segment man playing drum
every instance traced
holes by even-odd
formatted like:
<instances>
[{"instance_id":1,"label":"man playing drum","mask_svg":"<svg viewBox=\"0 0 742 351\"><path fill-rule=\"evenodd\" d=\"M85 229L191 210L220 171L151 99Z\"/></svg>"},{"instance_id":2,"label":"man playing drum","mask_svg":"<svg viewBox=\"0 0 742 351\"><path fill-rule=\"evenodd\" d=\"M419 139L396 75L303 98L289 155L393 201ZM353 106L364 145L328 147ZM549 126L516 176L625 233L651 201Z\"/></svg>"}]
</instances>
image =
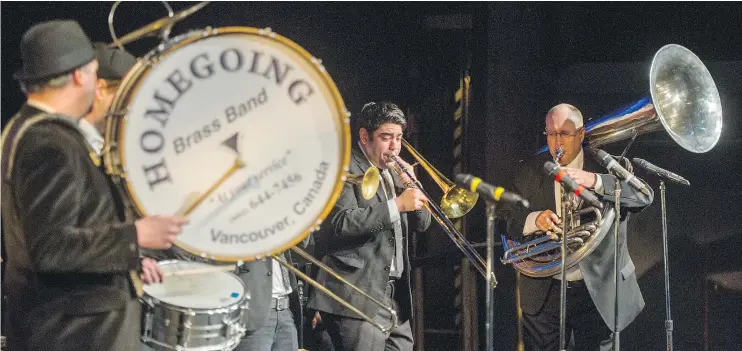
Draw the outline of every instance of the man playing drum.
<instances>
[{"instance_id":1,"label":"man playing drum","mask_svg":"<svg viewBox=\"0 0 742 351\"><path fill-rule=\"evenodd\" d=\"M100 160L78 127L79 119L90 111L94 100L98 65L92 45L78 23L71 21L51 21L35 25L25 33L21 43L23 67L16 75L29 99L5 128L2 143L2 190L3 228L8 256L5 279L9 310L8 342L11 350L137 350L140 329L140 307L137 297L141 292L138 270L140 264L139 247L163 249L170 247L188 219L181 217L155 216L145 217L133 223L124 221L109 180L100 168Z\"/></svg>"}]
</instances>

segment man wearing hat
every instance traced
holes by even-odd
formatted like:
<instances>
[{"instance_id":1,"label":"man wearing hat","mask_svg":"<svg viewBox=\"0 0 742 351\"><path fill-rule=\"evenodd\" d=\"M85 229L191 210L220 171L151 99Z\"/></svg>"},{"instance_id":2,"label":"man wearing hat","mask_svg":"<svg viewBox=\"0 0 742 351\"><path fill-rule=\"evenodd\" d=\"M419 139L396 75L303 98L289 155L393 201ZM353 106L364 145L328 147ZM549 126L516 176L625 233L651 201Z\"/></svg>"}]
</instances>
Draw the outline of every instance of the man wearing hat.
<instances>
[{"instance_id":1,"label":"man wearing hat","mask_svg":"<svg viewBox=\"0 0 742 351\"><path fill-rule=\"evenodd\" d=\"M135 57L124 51L117 48L109 48L103 43L95 43L93 46L96 54L96 58L98 62L98 68L96 86L92 109L80 120L79 127L85 134L88 141L91 145L99 154L103 147L104 140L103 135L105 129L106 115L118 88L122 80L131 68L135 65L137 61Z\"/></svg>"},{"instance_id":2,"label":"man wearing hat","mask_svg":"<svg viewBox=\"0 0 742 351\"><path fill-rule=\"evenodd\" d=\"M8 342L10 350L137 350L140 336L140 308L137 297L141 292L139 248L168 249L188 219L182 217L150 216L131 222L125 221L121 203L116 201L115 192L100 166L100 160L78 126L79 120L91 110L95 97L98 65L92 45L77 22L55 20L35 25L24 34L21 44L23 68L15 74L29 99L5 127L2 140L2 190L3 232L7 253L4 291L8 297Z\"/></svg>"}]
</instances>

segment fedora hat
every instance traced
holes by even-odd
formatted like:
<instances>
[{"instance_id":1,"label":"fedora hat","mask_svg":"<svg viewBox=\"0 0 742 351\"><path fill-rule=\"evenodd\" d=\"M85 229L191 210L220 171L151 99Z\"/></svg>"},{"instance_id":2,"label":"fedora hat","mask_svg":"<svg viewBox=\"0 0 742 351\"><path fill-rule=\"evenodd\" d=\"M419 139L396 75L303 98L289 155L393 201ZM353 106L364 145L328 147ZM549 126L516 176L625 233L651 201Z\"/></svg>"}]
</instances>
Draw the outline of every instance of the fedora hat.
<instances>
[{"instance_id":1,"label":"fedora hat","mask_svg":"<svg viewBox=\"0 0 742 351\"><path fill-rule=\"evenodd\" d=\"M136 58L127 52L116 48L110 48L104 43L97 42L93 45L96 53L96 57L99 63L98 74L98 78L109 80L119 80L123 79L131 68L136 64L137 60Z\"/></svg>"},{"instance_id":2,"label":"fedora hat","mask_svg":"<svg viewBox=\"0 0 742 351\"><path fill-rule=\"evenodd\" d=\"M26 82L32 82L54 77L70 72L90 62L96 57L90 40L76 21L68 20L53 20L34 25L23 36L20 47L23 64L23 68L14 74L15 79Z\"/></svg>"}]
</instances>

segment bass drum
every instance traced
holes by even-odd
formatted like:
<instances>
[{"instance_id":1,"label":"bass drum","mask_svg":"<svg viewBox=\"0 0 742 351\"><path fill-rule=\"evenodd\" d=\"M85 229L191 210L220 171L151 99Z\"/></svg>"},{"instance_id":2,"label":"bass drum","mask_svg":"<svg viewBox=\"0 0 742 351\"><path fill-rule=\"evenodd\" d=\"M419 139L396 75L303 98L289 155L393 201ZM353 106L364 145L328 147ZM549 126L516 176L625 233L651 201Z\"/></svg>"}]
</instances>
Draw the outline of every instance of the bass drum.
<instances>
[{"instance_id":1,"label":"bass drum","mask_svg":"<svg viewBox=\"0 0 742 351\"><path fill-rule=\"evenodd\" d=\"M178 247L205 259L232 262L249 261L285 251L302 241L326 217L339 196L350 157L349 114L335 85L319 60L295 43L267 29L229 27L194 31L172 39L141 58L124 79L111 107L105 135L106 143L104 160L107 172L115 179L134 216L184 214L191 219L176 242Z\"/></svg>"}]
</instances>

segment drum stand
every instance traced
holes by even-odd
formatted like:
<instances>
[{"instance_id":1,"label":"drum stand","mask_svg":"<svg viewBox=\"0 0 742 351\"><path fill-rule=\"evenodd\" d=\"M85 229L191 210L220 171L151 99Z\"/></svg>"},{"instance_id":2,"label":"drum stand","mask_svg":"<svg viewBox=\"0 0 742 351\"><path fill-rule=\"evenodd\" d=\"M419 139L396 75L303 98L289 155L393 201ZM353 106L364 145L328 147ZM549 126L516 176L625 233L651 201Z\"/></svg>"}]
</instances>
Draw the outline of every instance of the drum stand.
<instances>
[{"instance_id":1,"label":"drum stand","mask_svg":"<svg viewBox=\"0 0 742 351\"><path fill-rule=\"evenodd\" d=\"M297 320L301 321L299 324L297 339L298 339L298 345L300 350L304 349L305 340L304 335L304 329L306 325L304 313L304 309L308 301L308 297L304 290L304 281L300 279L297 279L297 289L299 305L299 319ZM311 263L305 263L303 269L306 274L311 275ZM314 317L310 316L312 318Z\"/></svg>"}]
</instances>

